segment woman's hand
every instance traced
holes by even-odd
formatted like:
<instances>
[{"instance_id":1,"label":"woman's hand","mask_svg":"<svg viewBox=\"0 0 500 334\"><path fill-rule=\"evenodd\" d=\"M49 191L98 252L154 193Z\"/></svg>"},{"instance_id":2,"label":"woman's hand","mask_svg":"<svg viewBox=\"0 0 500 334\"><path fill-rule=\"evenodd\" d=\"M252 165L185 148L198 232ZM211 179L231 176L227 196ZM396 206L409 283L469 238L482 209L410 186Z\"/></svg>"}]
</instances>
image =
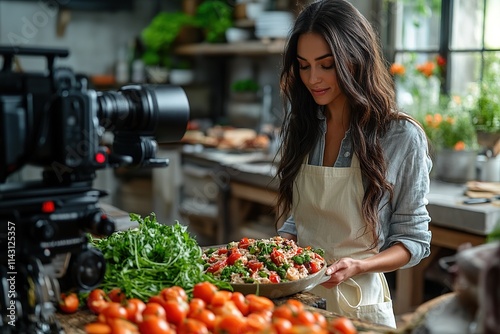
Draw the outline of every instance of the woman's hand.
<instances>
[{"instance_id":1,"label":"woman's hand","mask_svg":"<svg viewBox=\"0 0 500 334\"><path fill-rule=\"evenodd\" d=\"M326 271L326 275L331 275L330 279L321 285L327 288L331 288L341 283L358 274L362 273L361 267L362 260L358 260L350 258L342 258L336 262L328 267Z\"/></svg>"}]
</instances>

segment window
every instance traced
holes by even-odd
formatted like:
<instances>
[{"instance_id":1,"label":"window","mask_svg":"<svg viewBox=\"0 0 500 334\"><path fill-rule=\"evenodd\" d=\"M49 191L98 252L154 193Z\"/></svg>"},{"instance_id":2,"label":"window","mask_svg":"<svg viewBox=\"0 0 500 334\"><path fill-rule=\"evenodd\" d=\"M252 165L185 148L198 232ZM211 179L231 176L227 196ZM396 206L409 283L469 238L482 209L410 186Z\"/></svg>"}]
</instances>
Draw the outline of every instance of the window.
<instances>
[{"instance_id":1,"label":"window","mask_svg":"<svg viewBox=\"0 0 500 334\"><path fill-rule=\"evenodd\" d=\"M426 101L438 98L440 94L466 96L483 80L500 76L500 21L496 14L500 13L500 0L385 0L385 9L389 18L383 41L387 59L395 63L404 64L407 71L411 71L414 76L410 83L404 81L396 82L399 102L404 106L415 104L415 93L426 96L420 99ZM424 83L417 75L426 73L413 70L420 66L420 70L431 63L435 64L431 80L427 77Z\"/></svg>"}]
</instances>

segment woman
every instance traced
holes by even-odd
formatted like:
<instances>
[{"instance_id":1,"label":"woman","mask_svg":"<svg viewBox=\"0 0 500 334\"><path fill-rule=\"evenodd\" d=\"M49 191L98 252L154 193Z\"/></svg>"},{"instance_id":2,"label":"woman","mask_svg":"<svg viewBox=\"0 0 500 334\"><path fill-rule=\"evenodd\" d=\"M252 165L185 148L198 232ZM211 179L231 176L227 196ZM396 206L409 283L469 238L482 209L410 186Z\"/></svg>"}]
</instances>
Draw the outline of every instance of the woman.
<instances>
[{"instance_id":1,"label":"woman","mask_svg":"<svg viewBox=\"0 0 500 334\"><path fill-rule=\"evenodd\" d=\"M397 111L393 83L383 60L377 38L369 23L349 2L342 0L325 0L312 3L300 13L291 32L284 52L281 87L287 113L282 132L281 158L278 173L280 180L278 201L282 219L290 216L277 232L284 237L296 240L299 244L323 248L329 265L327 272L332 278L312 291L327 298L327 308L336 313L394 327L395 322L389 290L383 273L415 265L423 258L429 255L431 234L428 228L430 218L426 209L430 170L432 166L428 153L428 144L423 130L411 117Z\"/></svg>"}]
</instances>

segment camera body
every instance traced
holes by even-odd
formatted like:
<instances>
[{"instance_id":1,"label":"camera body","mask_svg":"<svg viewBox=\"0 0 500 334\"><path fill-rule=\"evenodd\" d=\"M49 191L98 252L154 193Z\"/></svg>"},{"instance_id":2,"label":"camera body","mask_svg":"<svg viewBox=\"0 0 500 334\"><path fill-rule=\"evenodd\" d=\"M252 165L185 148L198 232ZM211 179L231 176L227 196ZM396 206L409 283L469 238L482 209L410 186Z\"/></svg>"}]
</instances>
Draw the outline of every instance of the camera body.
<instances>
[{"instance_id":1,"label":"camera body","mask_svg":"<svg viewBox=\"0 0 500 334\"><path fill-rule=\"evenodd\" d=\"M166 167L169 161L156 158L157 142L172 142L180 140L186 131L189 114L189 104L182 88L168 85L127 85L116 91L101 92L88 88L86 77L75 74L71 69L54 67L55 58L69 55L67 50L11 47L0 47L0 54L4 58L0 73L0 327L16 331L39 333L60 332L53 311L61 290L91 290L99 285L105 273L105 262L101 253L89 245L86 234L109 235L115 231L114 221L101 210L98 200L107 193L92 187L98 169L123 166L132 168L153 167ZM14 61L19 55L44 57L47 61L47 70L40 73L26 73L13 70ZM27 165L41 166L43 171L39 180L14 182L8 177ZM112 144L103 142L103 135L107 132L113 134Z\"/></svg>"}]
</instances>

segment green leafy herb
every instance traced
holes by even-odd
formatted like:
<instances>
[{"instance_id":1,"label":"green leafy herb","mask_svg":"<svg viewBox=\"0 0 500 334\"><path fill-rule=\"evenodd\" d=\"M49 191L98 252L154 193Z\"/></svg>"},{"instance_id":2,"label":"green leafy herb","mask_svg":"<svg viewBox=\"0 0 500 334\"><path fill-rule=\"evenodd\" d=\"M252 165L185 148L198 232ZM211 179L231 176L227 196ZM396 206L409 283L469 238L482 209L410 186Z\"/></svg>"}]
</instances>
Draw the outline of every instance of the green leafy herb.
<instances>
[{"instance_id":1,"label":"green leafy herb","mask_svg":"<svg viewBox=\"0 0 500 334\"><path fill-rule=\"evenodd\" d=\"M158 294L163 288L176 285L182 287L190 295L195 284L204 281L210 281L222 289L232 289L229 284L219 281L204 273L204 262L202 258L202 250L195 239L187 232L187 227L176 222L172 225L166 225L158 223L154 214L144 218L136 214L130 214L131 220L140 223L138 228L125 231L118 231L106 238L98 239L91 238L91 243L103 253L107 266L102 286L106 291L119 286L123 290L128 298L138 298L145 301L152 296Z\"/></svg>"}]
</instances>

